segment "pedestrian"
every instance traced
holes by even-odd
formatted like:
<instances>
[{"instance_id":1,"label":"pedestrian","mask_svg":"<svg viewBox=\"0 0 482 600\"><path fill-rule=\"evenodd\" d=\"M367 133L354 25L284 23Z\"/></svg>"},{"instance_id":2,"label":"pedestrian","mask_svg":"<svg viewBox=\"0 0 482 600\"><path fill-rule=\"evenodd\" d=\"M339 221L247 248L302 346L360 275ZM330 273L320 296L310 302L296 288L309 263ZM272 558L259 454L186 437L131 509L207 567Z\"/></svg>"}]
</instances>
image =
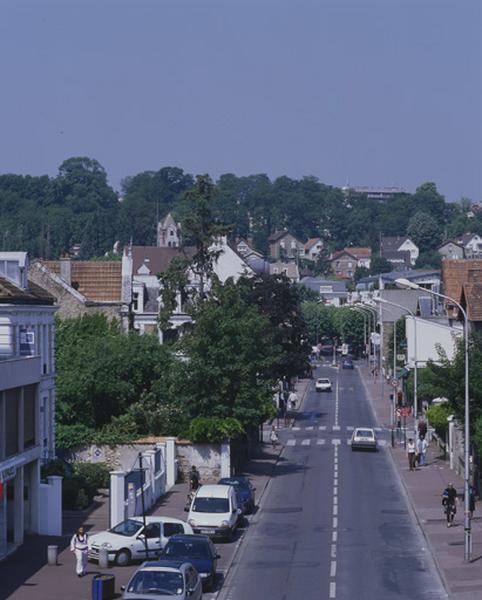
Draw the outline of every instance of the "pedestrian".
<instances>
[{"instance_id":1,"label":"pedestrian","mask_svg":"<svg viewBox=\"0 0 482 600\"><path fill-rule=\"evenodd\" d=\"M469 487L469 514L470 520L472 520L474 511L475 511L475 490L474 488L471 484Z\"/></svg>"},{"instance_id":2,"label":"pedestrian","mask_svg":"<svg viewBox=\"0 0 482 600\"><path fill-rule=\"evenodd\" d=\"M76 572L78 577L82 577L86 574L86 570L88 554L88 536L81 525L71 539L70 550L75 554L76 560Z\"/></svg>"},{"instance_id":3,"label":"pedestrian","mask_svg":"<svg viewBox=\"0 0 482 600\"><path fill-rule=\"evenodd\" d=\"M409 470L412 471L416 470L415 467L415 463L416 447L413 438L409 438L407 445L407 453L409 465Z\"/></svg>"},{"instance_id":4,"label":"pedestrian","mask_svg":"<svg viewBox=\"0 0 482 600\"><path fill-rule=\"evenodd\" d=\"M296 392L292 391L290 394L288 399L290 410L295 410L297 406L298 398Z\"/></svg>"},{"instance_id":5,"label":"pedestrian","mask_svg":"<svg viewBox=\"0 0 482 600\"><path fill-rule=\"evenodd\" d=\"M423 418L419 420L418 425L418 430L419 436L423 436L425 439L427 432L427 424L426 422Z\"/></svg>"},{"instance_id":6,"label":"pedestrian","mask_svg":"<svg viewBox=\"0 0 482 600\"><path fill-rule=\"evenodd\" d=\"M416 447L417 453L417 461L419 465L424 466L426 465L426 456L428 445L427 441L424 436L419 436Z\"/></svg>"},{"instance_id":7,"label":"pedestrian","mask_svg":"<svg viewBox=\"0 0 482 600\"><path fill-rule=\"evenodd\" d=\"M444 508L446 516L447 522L447 527L452 527L454 524L454 517L456 513L456 504L458 496L456 491L452 483L449 482L442 495L442 504Z\"/></svg>"},{"instance_id":8,"label":"pedestrian","mask_svg":"<svg viewBox=\"0 0 482 600\"><path fill-rule=\"evenodd\" d=\"M278 443L279 439L278 435L275 430L275 429L273 424L270 435L270 440L272 444L273 449L275 449Z\"/></svg>"},{"instance_id":9,"label":"pedestrian","mask_svg":"<svg viewBox=\"0 0 482 600\"><path fill-rule=\"evenodd\" d=\"M192 465L191 470L189 476L190 486L190 490L191 492L195 492L199 488L200 482L200 475L195 465Z\"/></svg>"}]
</instances>

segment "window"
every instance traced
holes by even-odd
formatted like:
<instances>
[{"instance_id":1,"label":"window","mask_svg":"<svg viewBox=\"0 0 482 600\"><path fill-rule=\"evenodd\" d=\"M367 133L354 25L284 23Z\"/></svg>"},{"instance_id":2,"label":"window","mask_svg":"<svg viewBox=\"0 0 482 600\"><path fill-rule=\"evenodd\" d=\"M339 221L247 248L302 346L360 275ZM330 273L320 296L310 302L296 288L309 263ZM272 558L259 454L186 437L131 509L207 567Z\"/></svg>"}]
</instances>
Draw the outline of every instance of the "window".
<instances>
[{"instance_id":1,"label":"window","mask_svg":"<svg viewBox=\"0 0 482 600\"><path fill-rule=\"evenodd\" d=\"M183 534L184 533L184 529L182 524L178 523L164 523L163 528L164 533L164 537L169 537L173 535L179 534Z\"/></svg>"},{"instance_id":2,"label":"window","mask_svg":"<svg viewBox=\"0 0 482 600\"><path fill-rule=\"evenodd\" d=\"M36 397L36 386L34 385L24 386L24 449L35 445L35 433L36 417L35 413Z\"/></svg>"},{"instance_id":3,"label":"window","mask_svg":"<svg viewBox=\"0 0 482 600\"><path fill-rule=\"evenodd\" d=\"M133 295L133 308L134 312L138 312L139 310L139 294L138 292L134 292Z\"/></svg>"},{"instance_id":4,"label":"window","mask_svg":"<svg viewBox=\"0 0 482 600\"><path fill-rule=\"evenodd\" d=\"M160 538L160 524L158 523L151 523L146 526L145 531L145 535L147 539L151 539L155 538L156 539Z\"/></svg>"},{"instance_id":5,"label":"window","mask_svg":"<svg viewBox=\"0 0 482 600\"><path fill-rule=\"evenodd\" d=\"M349 262L348 263L348 268L352 268L353 264L351 261Z\"/></svg>"},{"instance_id":6,"label":"window","mask_svg":"<svg viewBox=\"0 0 482 600\"><path fill-rule=\"evenodd\" d=\"M172 230L170 230L169 234L170 236L174 236L174 231Z\"/></svg>"}]
</instances>

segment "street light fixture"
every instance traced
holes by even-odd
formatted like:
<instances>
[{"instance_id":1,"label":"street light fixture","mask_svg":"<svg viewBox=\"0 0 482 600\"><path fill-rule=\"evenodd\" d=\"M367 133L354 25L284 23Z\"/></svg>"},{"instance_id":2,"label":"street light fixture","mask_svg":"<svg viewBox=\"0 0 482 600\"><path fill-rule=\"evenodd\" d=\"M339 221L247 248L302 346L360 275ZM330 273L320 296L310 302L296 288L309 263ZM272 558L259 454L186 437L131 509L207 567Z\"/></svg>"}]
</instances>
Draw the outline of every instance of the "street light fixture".
<instances>
[{"instance_id":1,"label":"street light fixture","mask_svg":"<svg viewBox=\"0 0 482 600\"><path fill-rule=\"evenodd\" d=\"M396 285L403 288L416 289L421 289L431 295L437 297L447 300L457 306L464 318L464 347L465 369L465 396L464 408L465 412L464 419L464 505L465 509L464 522L464 559L469 562L471 559L471 534L470 501L469 495L470 487L470 426L469 403L469 353L468 318L467 313L459 302L448 296L435 291L423 288L417 284L404 278L400 278L395 280Z\"/></svg>"}]
</instances>

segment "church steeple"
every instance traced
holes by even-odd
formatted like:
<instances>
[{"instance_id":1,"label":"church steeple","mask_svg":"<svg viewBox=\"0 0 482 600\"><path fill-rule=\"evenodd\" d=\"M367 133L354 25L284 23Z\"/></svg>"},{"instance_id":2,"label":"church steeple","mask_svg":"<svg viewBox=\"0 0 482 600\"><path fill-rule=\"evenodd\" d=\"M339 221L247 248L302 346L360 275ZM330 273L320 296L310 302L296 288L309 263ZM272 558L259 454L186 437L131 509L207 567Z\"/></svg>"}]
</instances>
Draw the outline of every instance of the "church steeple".
<instances>
[{"instance_id":1,"label":"church steeple","mask_svg":"<svg viewBox=\"0 0 482 600\"><path fill-rule=\"evenodd\" d=\"M181 227L180 223L176 223L169 212L166 217L158 223L157 230L157 247L180 247L182 243L181 231Z\"/></svg>"}]
</instances>

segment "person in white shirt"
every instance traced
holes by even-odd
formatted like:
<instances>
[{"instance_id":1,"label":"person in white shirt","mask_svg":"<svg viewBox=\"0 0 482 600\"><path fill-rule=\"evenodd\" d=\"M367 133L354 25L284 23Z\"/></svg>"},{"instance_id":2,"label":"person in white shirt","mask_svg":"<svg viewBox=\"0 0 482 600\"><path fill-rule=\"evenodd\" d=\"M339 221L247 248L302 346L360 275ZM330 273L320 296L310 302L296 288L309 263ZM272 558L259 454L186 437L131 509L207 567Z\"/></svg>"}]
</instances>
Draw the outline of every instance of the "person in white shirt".
<instances>
[{"instance_id":1,"label":"person in white shirt","mask_svg":"<svg viewBox=\"0 0 482 600\"><path fill-rule=\"evenodd\" d=\"M425 466L426 464L426 454L428 446L428 443L426 439L422 436L421 435L417 441L417 450L418 462L421 466Z\"/></svg>"},{"instance_id":2,"label":"person in white shirt","mask_svg":"<svg viewBox=\"0 0 482 600\"><path fill-rule=\"evenodd\" d=\"M75 554L76 560L76 572L78 577L83 577L86 573L88 553L88 536L85 532L83 527L79 527L79 528L72 538L70 545L70 550Z\"/></svg>"},{"instance_id":3,"label":"person in white shirt","mask_svg":"<svg viewBox=\"0 0 482 600\"><path fill-rule=\"evenodd\" d=\"M414 440L411 437L408 441L407 446L407 453L409 465L409 470L412 471L416 470L415 464L416 448Z\"/></svg>"}]
</instances>

